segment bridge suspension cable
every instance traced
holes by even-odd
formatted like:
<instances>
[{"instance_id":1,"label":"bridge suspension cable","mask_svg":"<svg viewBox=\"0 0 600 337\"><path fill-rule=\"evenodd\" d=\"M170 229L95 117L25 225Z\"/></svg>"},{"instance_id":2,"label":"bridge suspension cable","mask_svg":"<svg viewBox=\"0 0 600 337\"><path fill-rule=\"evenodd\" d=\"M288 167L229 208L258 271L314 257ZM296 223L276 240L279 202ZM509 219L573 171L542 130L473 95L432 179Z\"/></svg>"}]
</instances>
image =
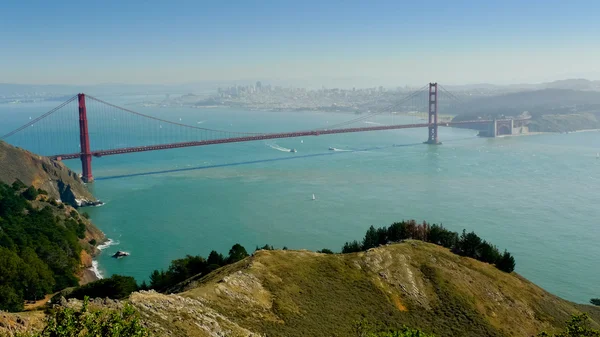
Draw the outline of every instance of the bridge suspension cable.
<instances>
[{"instance_id":1,"label":"bridge suspension cable","mask_svg":"<svg viewBox=\"0 0 600 337\"><path fill-rule=\"evenodd\" d=\"M87 95L86 97L90 99L111 107L116 109L142 117L165 123L166 124L174 125L186 128L201 130L205 131L226 133L228 134L244 136L249 135L261 135L265 133L247 132L241 132L222 130L199 127L187 124L179 123L171 121L148 115L144 114L128 109L112 104L92 96Z\"/></svg>"},{"instance_id":2,"label":"bridge suspension cable","mask_svg":"<svg viewBox=\"0 0 600 337\"><path fill-rule=\"evenodd\" d=\"M31 126L35 124L41 120L49 116L67 105L77 99L77 95L75 95L60 105L47 112L40 116L36 118L16 129L0 137L0 139L5 139Z\"/></svg>"},{"instance_id":3,"label":"bridge suspension cable","mask_svg":"<svg viewBox=\"0 0 600 337\"><path fill-rule=\"evenodd\" d=\"M347 121L325 127L319 128L320 129L328 129L337 128L359 122L381 114L391 112L396 108L400 106L404 103L414 98L418 97L419 94L423 94L425 89L427 89L428 85L426 85L409 94L395 103L388 106L380 111L363 116Z\"/></svg>"}]
</instances>

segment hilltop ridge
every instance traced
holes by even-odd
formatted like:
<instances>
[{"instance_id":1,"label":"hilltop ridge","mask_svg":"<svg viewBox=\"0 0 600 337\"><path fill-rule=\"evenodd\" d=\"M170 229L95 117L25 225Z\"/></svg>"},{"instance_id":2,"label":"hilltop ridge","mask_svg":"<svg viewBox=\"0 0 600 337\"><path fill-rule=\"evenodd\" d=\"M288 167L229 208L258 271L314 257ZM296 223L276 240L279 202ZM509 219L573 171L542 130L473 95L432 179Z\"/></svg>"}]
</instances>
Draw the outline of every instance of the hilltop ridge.
<instances>
[{"instance_id":1,"label":"hilltop ridge","mask_svg":"<svg viewBox=\"0 0 600 337\"><path fill-rule=\"evenodd\" d=\"M600 308L572 303L549 293L515 273L506 273L489 264L455 254L443 247L419 241L409 240L370 249L365 252L345 254L324 254L301 250L260 250L243 260L216 270L204 276L198 275L182 282L165 294L149 291L134 292L127 301L139 311L146 326L159 336L353 336L353 323L361 319L366 319L380 329L395 329L404 325L440 336L532 336L543 330L554 331L559 330L573 313L586 312L591 316L591 327L600 327ZM100 307L121 308L123 301L95 300L95 305ZM78 306L81 302L69 299L68 306Z\"/></svg>"}]
</instances>

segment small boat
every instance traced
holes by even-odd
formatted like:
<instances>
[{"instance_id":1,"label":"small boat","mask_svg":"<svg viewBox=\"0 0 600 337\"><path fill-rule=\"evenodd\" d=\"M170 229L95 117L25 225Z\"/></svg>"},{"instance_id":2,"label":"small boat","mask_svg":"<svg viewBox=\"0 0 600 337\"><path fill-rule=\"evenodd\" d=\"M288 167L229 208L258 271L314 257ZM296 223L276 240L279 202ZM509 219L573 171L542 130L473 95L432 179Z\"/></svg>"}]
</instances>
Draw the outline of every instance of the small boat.
<instances>
[{"instance_id":1,"label":"small boat","mask_svg":"<svg viewBox=\"0 0 600 337\"><path fill-rule=\"evenodd\" d=\"M130 253L122 251L118 251L111 257L115 258L119 258L123 257L131 255L130 254Z\"/></svg>"},{"instance_id":2,"label":"small boat","mask_svg":"<svg viewBox=\"0 0 600 337\"><path fill-rule=\"evenodd\" d=\"M335 151L335 148L331 147L329 147L330 152L331 151Z\"/></svg>"},{"instance_id":3,"label":"small boat","mask_svg":"<svg viewBox=\"0 0 600 337\"><path fill-rule=\"evenodd\" d=\"M312 194L312 200L316 200L316 198L314 194Z\"/></svg>"},{"instance_id":4,"label":"small boat","mask_svg":"<svg viewBox=\"0 0 600 337\"><path fill-rule=\"evenodd\" d=\"M290 149L290 152L293 153L297 152L297 150L295 149Z\"/></svg>"}]
</instances>

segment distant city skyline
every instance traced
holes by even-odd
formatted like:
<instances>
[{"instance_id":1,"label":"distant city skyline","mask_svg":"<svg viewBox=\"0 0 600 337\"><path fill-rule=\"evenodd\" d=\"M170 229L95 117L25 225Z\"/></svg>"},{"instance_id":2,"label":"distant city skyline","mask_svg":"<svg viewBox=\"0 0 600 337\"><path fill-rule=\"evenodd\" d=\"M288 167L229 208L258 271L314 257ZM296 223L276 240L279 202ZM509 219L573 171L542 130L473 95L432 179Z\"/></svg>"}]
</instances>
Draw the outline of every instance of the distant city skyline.
<instances>
[{"instance_id":1,"label":"distant city skyline","mask_svg":"<svg viewBox=\"0 0 600 337\"><path fill-rule=\"evenodd\" d=\"M485 83L501 84L546 82L569 78L600 79L600 22L595 18L600 9L600 2L594 0L558 1L452 1L402 2L389 0L369 2L359 1L286 1L207 3L187 1L171 2L108 1L100 3L66 1L52 2L41 1L23 2L10 0L3 4L3 15L0 21L0 39L3 44L0 59L0 83L85 85L108 83L133 84L181 84L212 81L229 82L260 81L310 87L327 86L412 86L434 81L451 85Z\"/></svg>"}]
</instances>

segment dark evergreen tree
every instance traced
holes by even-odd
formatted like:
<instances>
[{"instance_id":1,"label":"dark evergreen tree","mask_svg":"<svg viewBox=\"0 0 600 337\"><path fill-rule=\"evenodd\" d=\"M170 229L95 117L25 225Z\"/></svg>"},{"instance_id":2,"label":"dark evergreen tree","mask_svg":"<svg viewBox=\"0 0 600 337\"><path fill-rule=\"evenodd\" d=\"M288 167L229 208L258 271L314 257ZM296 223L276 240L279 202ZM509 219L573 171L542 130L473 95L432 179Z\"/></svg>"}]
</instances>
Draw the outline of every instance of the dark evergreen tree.
<instances>
[{"instance_id":1,"label":"dark evergreen tree","mask_svg":"<svg viewBox=\"0 0 600 337\"><path fill-rule=\"evenodd\" d=\"M466 233L466 230L465 229L459 239L457 247L459 254L470 257L475 258L477 257L477 250L482 242L481 238L474 233L475 232Z\"/></svg>"},{"instance_id":2,"label":"dark evergreen tree","mask_svg":"<svg viewBox=\"0 0 600 337\"><path fill-rule=\"evenodd\" d=\"M362 250L368 250L368 249L376 247L378 244L378 235L377 230L373 227L375 226L370 226L366 233L362 243Z\"/></svg>"},{"instance_id":3,"label":"dark evergreen tree","mask_svg":"<svg viewBox=\"0 0 600 337\"><path fill-rule=\"evenodd\" d=\"M213 250L212 250L209 255L207 259L207 261L208 265L212 265L223 266L225 263L225 259L223 255Z\"/></svg>"},{"instance_id":4,"label":"dark evergreen tree","mask_svg":"<svg viewBox=\"0 0 600 337\"><path fill-rule=\"evenodd\" d=\"M345 243L342 249L342 253L351 253L363 251L362 250L361 244L357 241L356 240L354 241Z\"/></svg>"},{"instance_id":5,"label":"dark evergreen tree","mask_svg":"<svg viewBox=\"0 0 600 337\"><path fill-rule=\"evenodd\" d=\"M494 264L502 257L502 255L497 248L497 247L490 244L484 240L477 249L477 259L483 262Z\"/></svg>"},{"instance_id":6,"label":"dark evergreen tree","mask_svg":"<svg viewBox=\"0 0 600 337\"><path fill-rule=\"evenodd\" d=\"M515 260L513 256L508 252L505 250L502 256L496 263L496 267L499 269L508 273L511 273L515 268Z\"/></svg>"},{"instance_id":7,"label":"dark evergreen tree","mask_svg":"<svg viewBox=\"0 0 600 337\"><path fill-rule=\"evenodd\" d=\"M387 244L388 241L387 228L383 227L381 227L376 230L377 236L377 245L383 245Z\"/></svg>"},{"instance_id":8,"label":"dark evergreen tree","mask_svg":"<svg viewBox=\"0 0 600 337\"><path fill-rule=\"evenodd\" d=\"M244 247L238 243L234 244L236 245L233 245L229 252L229 257L228 255L227 262L230 263L234 263L243 259L249 256L249 255Z\"/></svg>"},{"instance_id":9,"label":"dark evergreen tree","mask_svg":"<svg viewBox=\"0 0 600 337\"><path fill-rule=\"evenodd\" d=\"M407 237L406 222L402 221L403 222L396 222L389 226L387 236L388 236L388 240L392 242L397 242L406 239Z\"/></svg>"}]
</instances>

